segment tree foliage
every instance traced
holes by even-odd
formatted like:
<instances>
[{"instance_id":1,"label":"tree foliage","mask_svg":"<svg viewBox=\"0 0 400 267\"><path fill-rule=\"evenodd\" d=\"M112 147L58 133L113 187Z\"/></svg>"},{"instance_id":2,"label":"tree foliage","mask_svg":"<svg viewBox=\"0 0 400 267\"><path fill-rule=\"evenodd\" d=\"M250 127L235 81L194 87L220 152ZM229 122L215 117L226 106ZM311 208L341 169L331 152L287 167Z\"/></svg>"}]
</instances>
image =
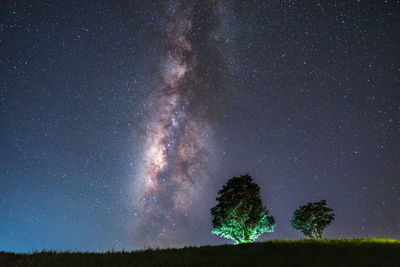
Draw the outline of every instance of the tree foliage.
<instances>
[{"instance_id":1,"label":"tree foliage","mask_svg":"<svg viewBox=\"0 0 400 267\"><path fill-rule=\"evenodd\" d=\"M235 244L246 243L254 241L257 237L266 232L273 232L276 224L273 217L268 215L268 210L262 206L262 201L260 195L260 187L255 183L250 175L246 174L239 177L234 177L229 180L218 193L217 202L219 203L211 209L211 213L213 228L212 233L220 236L234 240Z\"/></svg>"},{"instance_id":2,"label":"tree foliage","mask_svg":"<svg viewBox=\"0 0 400 267\"><path fill-rule=\"evenodd\" d=\"M326 206L326 200L320 200L322 201L310 203L310 202L305 205L301 206L299 209L295 210L293 216L291 220L291 224L293 228L302 232L306 236L313 238L321 238L323 230L334 220L334 214L331 212L334 210Z\"/></svg>"}]
</instances>

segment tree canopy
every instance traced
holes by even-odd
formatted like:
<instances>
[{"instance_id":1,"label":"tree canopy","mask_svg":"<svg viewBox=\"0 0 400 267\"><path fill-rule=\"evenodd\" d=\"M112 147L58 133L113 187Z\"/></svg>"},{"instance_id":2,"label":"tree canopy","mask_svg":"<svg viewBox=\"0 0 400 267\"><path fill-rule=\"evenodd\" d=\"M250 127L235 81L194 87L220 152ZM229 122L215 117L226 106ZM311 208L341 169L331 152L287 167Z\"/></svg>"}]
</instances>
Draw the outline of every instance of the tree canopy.
<instances>
[{"instance_id":1,"label":"tree canopy","mask_svg":"<svg viewBox=\"0 0 400 267\"><path fill-rule=\"evenodd\" d=\"M334 210L326 206L326 200L320 200L322 201L310 203L310 202L305 205L301 206L299 209L295 210L293 216L291 220L291 224L293 228L302 232L306 236L313 238L321 238L323 230L334 220L334 214L331 212Z\"/></svg>"},{"instance_id":2,"label":"tree canopy","mask_svg":"<svg viewBox=\"0 0 400 267\"><path fill-rule=\"evenodd\" d=\"M262 201L260 195L260 187L255 183L250 175L246 174L239 177L234 177L229 180L218 193L217 202L219 203L211 209L211 213L213 228L212 233L226 238L233 239L236 244L252 242L261 235L266 232L273 232L276 225L273 217L268 215L268 210L262 205Z\"/></svg>"}]
</instances>

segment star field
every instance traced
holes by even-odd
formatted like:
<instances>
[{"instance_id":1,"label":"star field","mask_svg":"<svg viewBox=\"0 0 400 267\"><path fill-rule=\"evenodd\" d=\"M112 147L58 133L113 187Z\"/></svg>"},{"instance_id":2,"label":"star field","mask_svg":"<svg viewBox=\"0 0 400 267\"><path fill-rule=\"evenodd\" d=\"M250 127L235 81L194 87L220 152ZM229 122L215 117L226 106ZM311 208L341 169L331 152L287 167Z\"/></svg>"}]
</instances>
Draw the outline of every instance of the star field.
<instances>
[{"instance_id":1,"label":"star field","mask_svg":"<svg viewBox=\"0 0 400 267\"><path fill-rule=\"evenodd\" d=\"M336 215L335 221L325 230L326 237L377 237L400 238L400 165L400 105L400 1L361 1L206 1L190 5L188 1L116 1L108 3L97 1L53 2L5 1L0 6L0 250L25 252L46 249L103 251L109 249L134 249L149 246L178 246L223 243L227 241L211 234L210 208L214 205L217 192L228 178L249 172L260 186L262 199L277 223L276 232L263 235L259 240L302 238L301 234L291 228L289 221L294 210L306 202L325 199ZM139 186L155 165L145 147L152 151L167 151L162 159L169 165L150 177L161 184L155 192ZM155 128L165 130L163 137L154 137ZM171 106L170 91L172 87L175 99L182 99ZM194 166L184 177L181 169ZM197 155L201 155L201 168L197 165ZM189 28L179 28L183 20ZM169 117L160 123L161 114ZM131 204L144 198L142 204Z\"/></svg>"}]
</instances>

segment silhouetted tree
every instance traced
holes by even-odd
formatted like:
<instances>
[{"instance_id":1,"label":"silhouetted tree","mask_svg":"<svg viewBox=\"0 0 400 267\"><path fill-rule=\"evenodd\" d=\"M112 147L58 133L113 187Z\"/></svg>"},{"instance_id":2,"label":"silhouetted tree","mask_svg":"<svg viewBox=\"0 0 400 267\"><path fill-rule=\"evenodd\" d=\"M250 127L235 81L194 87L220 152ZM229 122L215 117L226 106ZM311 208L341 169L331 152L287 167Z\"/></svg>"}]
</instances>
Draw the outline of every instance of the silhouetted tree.
<instances>
[{"instance_id":1,"label":"silhouetted tree","mask_svg":"<svg viewBox=\"0 0 400 267\"><path fill-rule=\"evenodd\" d=\"M334 210L326 206L326 200L320 200L322 201L310 203L310 202L305 205L301 206L299 209L295 210L293 216L291 220L291 224L293 228L302 232L306 236L313 238L321 238L323 230L334 220L334 213L330 213Z\"/></svg>"},{"instance_id":2,"label":"silhouetted tree","mask_svg":"<svg viewBox=\"0 0 400 267\"><path fill-rule=\"evenodd\" d=\"M262 206L262 201L260 195L260 187L255 183L250 175L246 174L239 177L234 177L229 180L218 193L219 196L216 199L218 204L211 209L211 213L213 228L212 233L223 237L233 239L235 244L246 243L254 241L257 237L266 232L273 232L276 224L273 217L268 215L268 210Z\"/></svg>"}]
</instances>

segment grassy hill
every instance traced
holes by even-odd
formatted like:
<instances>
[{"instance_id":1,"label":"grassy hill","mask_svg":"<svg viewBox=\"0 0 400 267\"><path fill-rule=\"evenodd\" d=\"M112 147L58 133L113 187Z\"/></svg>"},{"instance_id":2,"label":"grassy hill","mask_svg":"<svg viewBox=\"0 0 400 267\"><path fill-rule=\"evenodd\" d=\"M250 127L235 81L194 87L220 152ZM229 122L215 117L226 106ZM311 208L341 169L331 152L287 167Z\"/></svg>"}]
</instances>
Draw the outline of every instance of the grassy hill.
<instances>
[{"instance_id":1,"label":"grassy hill","mask_svg":"<svg viewBox=\"0 0 400 267\"><path fill-rule=\"evenodd\" d=\"M286 241L278 240L251 244L193 247L178 249L150 250L129 252L87 253L79 252L44 252L29 254L0 253L0 266L188 266L192 267L199 266L315 266L400 266L400 241L389 239L324 239L320 240L308 240Z\"/></svg>"}]
</instances>

